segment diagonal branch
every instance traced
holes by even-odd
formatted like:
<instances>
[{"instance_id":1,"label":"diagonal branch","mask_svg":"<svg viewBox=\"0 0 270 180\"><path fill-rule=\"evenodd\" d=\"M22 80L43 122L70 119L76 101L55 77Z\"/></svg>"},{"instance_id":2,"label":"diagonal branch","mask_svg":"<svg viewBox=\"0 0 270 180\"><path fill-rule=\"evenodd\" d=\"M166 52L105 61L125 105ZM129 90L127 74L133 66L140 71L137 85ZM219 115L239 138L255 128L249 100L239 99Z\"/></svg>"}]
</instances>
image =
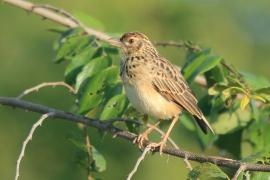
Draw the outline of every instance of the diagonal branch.
<instances>
[{"instance_id":1,"label":"diagonal branch","mask_svg":"<svg viewBox=\"0 0 270 180\"><path fill-rule=\"evenodd\" d=\"M90 119L83 116L78 115L60 110L59 110L42 105L33 103L15 98L9 97L0 97L0 104L8 106L20 108L26 110L43 114L48 114L48 113L52 114L51 117L58 118L69 121L74 122L78 122L86 124L89 126L96 128L100 130L109 132L113 135L130 141L132 143L137 136L134 134L123 130L116 127L111 124L111 122L107 122L101 121L97 119ZM246 171L255 171L270 172L270 165L259 164L249 163L244 163L240 161L221 157L213 156L207 156L194 153L174 148L167 148L167 147L163 149L163 153L169 155L194 161L202 163L205 162L209 162L217 165L223 167L227 167L233 169L238 169L244 166ZM150 144L152 142L145 142L144 147ZM159 149L155 149L154 152L160 151Z\"/></svg>"},{"instance_id":2,"label":"diagonal branch","mask_svg":"<svg viewBox=\"0 0 270 180\"><path fill-rule=\"evenodd\" d=\"M3 0L3 2L23 9L29 12L33 12L33 13L43 17L47 19L51 20L57 23L67 27L72 28L80 27L80 25L75 21L69 17L68 17L65 15L58 14L51 8L46 8L46 6L44 7L45 6L36 5L30 2L22 0ZM110 39L111 37L105 33L101 32L89 27L83 27L87 34L90 34L95 36L102 41L110 43Z\"/></svg>"},{"instance_id":3,"label":"diagonal branch","mask_svg":"<svg viewBox=\"0 0 270 180\"><path fill-rule=\"evenodd\" d=\"M85 33L96 36L96 38L112 45L111 38L113 38L109 35L103 32L94 29L90 27L87 27L80 22L72 16L67 12L61 9L57 8L47 5L37 5L27 1L19 0L3 0L3 2L28 11L45 18L67 27L69 28L73 28L80 27L84 29ZM186 42L183 43L171 42L168 44L164 42L156 42L157 45L167 46L178 45L177 47L185 47L191 49L198 50L198 47L196 46L191 45ZM201 76L197 76L194 81L198 84L202 86L206 86L206 82L205 78Z\"/></svg>"},{"instance_id":4,"label":"diagonal branch","mask_svg":"<svg viewBox=\"0 0 270 180\"><path fill-rule=\"evenodd\" d=\"M20 170L20 165L22 160L24 156L26 147L28 144L32 139L34 133L37 127L41 126L44 121L44 120L53 115L54 114L50 112L46 114L43 114L40 118L32 127L27 137L23 143L23 144L20 154L16 163L16 171L15 180L17 180L19 178Z\"/></svg>"},{"instance_id":5,"label":"diagonal branch","mask_svg":"<svg viewBox=\"0 0 270 180\"><path fill-rule=\"evenodd\" d=\"M130 173L129 174L127 178L127 180L131 180L132 176L133 177L142 161L145 159L146 154L150 151L151 151L151 147L149 146L147 146L144 150L140 157L138 159L134 167Z\"/></svg>"}]
</instances>

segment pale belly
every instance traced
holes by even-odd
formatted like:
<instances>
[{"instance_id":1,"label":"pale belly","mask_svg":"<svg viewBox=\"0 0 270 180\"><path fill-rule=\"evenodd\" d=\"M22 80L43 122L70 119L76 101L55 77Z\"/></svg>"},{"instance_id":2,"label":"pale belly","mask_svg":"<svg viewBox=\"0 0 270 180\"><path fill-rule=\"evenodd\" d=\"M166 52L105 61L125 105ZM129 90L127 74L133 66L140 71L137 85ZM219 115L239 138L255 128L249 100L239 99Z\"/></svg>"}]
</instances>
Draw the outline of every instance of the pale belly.
<instances>
[{"instance_id":1,"label":"pale belly","mask_svg":"<svg viewBox=\"0 0 270 180\"><path fill-rule=\"evenodd\" d=\"M140 112L154 117L160 119L168 119L173 118L173 117L178 115L181 111L179 107L174 103L167 100L154 89L148 85L144 85L140 84L138 86L134 86L128 83L124 83L124 87L126 92L126 94L131 104Z\"/></svg>"}]
</instances>

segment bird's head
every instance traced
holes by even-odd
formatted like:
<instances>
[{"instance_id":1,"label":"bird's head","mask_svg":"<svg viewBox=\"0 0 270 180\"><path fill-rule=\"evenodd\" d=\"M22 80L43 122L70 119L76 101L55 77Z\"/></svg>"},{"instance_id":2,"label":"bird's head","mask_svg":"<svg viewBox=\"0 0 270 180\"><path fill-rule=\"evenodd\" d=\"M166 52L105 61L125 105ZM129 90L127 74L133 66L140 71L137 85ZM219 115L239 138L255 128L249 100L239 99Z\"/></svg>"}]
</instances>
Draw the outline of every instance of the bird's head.
<instances>
[{"instance_id":1,"label":"bird's head","mask_svg":"<svg viewBox=\"0 0 270 180\"><path fill-rule=\"evenodd\" d=\"M118 47L122 50L124 54L129 54L138 53L146 51L155 51L155 49L150 41L147 36L139 32L129 32L122 35L122 37L118 40L114 40L114 42L112 42L113 45Z\"/></svg>"}]
</instances>

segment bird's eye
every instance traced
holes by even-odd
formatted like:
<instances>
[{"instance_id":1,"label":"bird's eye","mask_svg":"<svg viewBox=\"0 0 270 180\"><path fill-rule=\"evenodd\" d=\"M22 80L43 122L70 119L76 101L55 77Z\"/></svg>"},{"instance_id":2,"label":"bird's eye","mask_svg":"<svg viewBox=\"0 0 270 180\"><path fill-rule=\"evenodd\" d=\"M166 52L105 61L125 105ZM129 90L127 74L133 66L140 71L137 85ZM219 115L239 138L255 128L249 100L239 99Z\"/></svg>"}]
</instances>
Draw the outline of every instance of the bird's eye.
<instances>
[{"instance_id":1,"label":"bird's eye","mask_svg":"<svg viewBox=\"0 0 270 180\"><path fill-rule=\"evenodd\" d=\"M129 43L132 44L134 41L134 39L129 39Z\"/></svg>"}]
</instances>

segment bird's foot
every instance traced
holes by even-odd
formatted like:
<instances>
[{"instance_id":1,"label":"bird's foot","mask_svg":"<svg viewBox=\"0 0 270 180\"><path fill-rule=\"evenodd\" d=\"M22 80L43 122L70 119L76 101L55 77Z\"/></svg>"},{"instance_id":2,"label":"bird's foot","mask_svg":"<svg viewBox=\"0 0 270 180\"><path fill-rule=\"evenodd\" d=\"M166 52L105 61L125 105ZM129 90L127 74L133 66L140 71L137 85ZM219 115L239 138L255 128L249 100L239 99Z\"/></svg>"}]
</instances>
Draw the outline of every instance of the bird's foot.
<instances>
[{"instance_id":1,"label":"bird's foot","mask_svg":"<svg viewBox=\"0 0 270 180\"><path fill-rule=\"evenodd\" d=\"M143 133L141 134L132 142L138 144L139 148L142 149L144 148L144 141L147 140L148 142L148 133Z\"/></svg>"},{"instance_id":2,"label":"bird's foot","mask_svg":"<svg viewBox=\"0 0 270 180\"><path fill-rule=\"evenodd\" d=\"M147 146L151 148L151 150L156 150L154 149L159 148L160 155L162 155L164 147L166 146L166 141L162 141L164 140L161 141L157 143L151 143Z\"/></svg>"}]
</instances>

